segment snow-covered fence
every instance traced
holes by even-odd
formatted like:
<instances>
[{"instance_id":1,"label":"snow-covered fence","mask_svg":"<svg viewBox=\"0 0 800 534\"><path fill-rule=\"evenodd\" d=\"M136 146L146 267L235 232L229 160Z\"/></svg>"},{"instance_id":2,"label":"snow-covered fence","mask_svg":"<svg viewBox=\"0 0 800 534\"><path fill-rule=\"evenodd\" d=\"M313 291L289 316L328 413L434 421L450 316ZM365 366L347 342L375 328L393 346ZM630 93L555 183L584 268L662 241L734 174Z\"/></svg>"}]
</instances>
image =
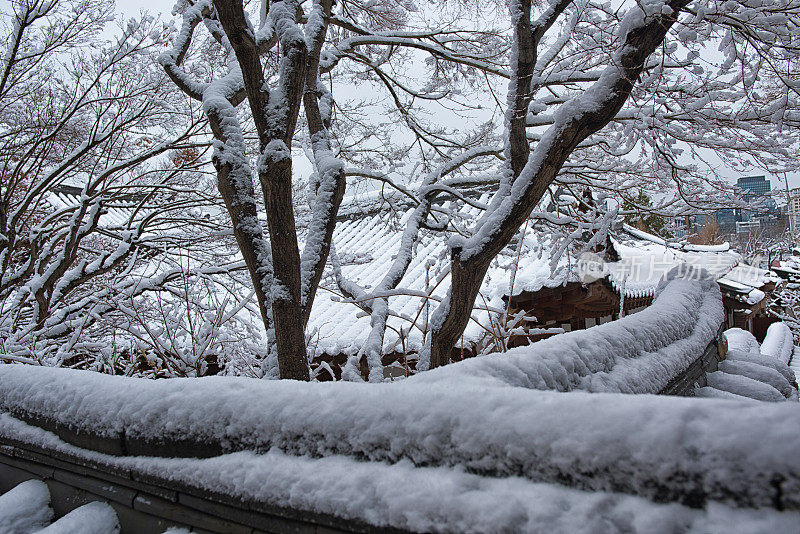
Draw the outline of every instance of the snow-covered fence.
<instances>
[{"instance_id":1,"label":"snow-covered fence","mask_svg":"<svg viewBox=\"0 0 800 534\"><path fill-rule=\"evenodd\" d=\"M765 405L719 400L699 400L675 397L551 392L446 381L435 384L410 381L386 385L339 383L308 384L219 377L150 381L60 369L10 365L0 367L0 408L13 416L53 432L67 442L107 453L101 457L111 461L114 456L212 456L239 451L268 451L287 456L337 458L406 466L440 466L493 477L519 477L527 481L564 484L586 490L620 491L662 501L679 501L695 506L718 500L742 505L800 509L800 470L795 461L800 454L796 431L800 426L800 413L793 404ZM0 436L15 435L10 416L1 416ZM35 441L46 443L45 438L33 433Z\"/></svg>"},{"instance_id":2,"label":"snow-covered fence","mask_svg":"<svg viewBox=\"0 0 800 534\"><path fill-rule=\"evenodd\" d=\"M124 532L160 533L173 522L219 532L262 532L412 531L423 532L717 532L743 532L740 525L769 525L777 531L789 532L796 528L800 512L776 512L774 507L797 508L784 495L796 495L796 472L790 470L798 447L788 426L796 425L797 419L782 419L768 404L767 419L759 422L756 409L745 410L728 436L723 429L743 403L728 402L642 396L644 412L617 430L628 431L638 424L637 434L613 436L613 429L598 435L596 425L567 429L574 419L568 417L560 430L561 443L554 441L552 432L538 442L551 441L550 462L576 474L581 465L569 466L570 458L582 448L582 455L607 458L615 443L621 443L618 458L631 453L632 465L620 462L621 469L639 468L642 455L650 457L653 476L667 480L676 474L696 472L706 458L687 455L693 445L706 452L706 443L717 443L708 454L718 454L717 460L704 468L710 471L722 469L732 476L729 492L745 489L767 492L776 498L760 509L738 508L736 503L711 502L705 509L661 502L623 493L630 488L619 487L615 492L583 491L563 485L573 482L565 477L561 484L535 482L523 477L484 476L478 469L470 473L461 466L416 466L408 460L393 462L363 461L341 454L318 456L290 454L274 449L261 454L243 452L207 459L113 457L70 446L51 434L0 414L0 493L29 478L44 478L50 488L58 516L65 512L63 498L72 507L95 500L109 500L117 512ZM536 397L580 397L573 409L597 397L625 398L628 414L637 412L635 397L615 395L558 394L529 391ZM778 476L754 489L746 481L767 464L763 477ZM680 405L670 419L647 420L659 403L663 412ZM500 428L503 435L511 434L510 426L522 424L531 414L527 413ZM690 402L704 408L699 416L686 418ZM695 430L709 427L716 427L713 433L694 438ZM742 442L743 428L756 421L748 440ZM722 407L723 420L716 424L712 415ZM739 473L739 465L748 466L748 459L758 462ZM517 438L507 446L510 452L521 441ZM729 463L744 452L741 464ZM597 414L581 412L585 421ZM490 433L495 419L485 421ZM472 447L488 432L480 432ZM67 486L80 490L67 495ZM718 471L718 481L727 478Z\"/></svg>"},{"instance_id":3,"label":"snow-covered fence","mask_svg":"<svg viewBox=\"0 0 800 534\"><path fill-rule=\"evenodd\" d=\"M593 392L660 393L676 382L695 362L712 361L716 351L715 344L725 316L718 284L702 272L675 269L658 288L652 305L639 312L609 323L552 337L527 346L512 349L506 353L468 360L419 375L413 380L429 383L444 381L477 381L482 383L559 391L583 390Z\"/></svg>"},{"instance_id":4,"label":"snow-covered fence","mask_svg":"<svg viewBox=\"0 0 800 534\"><path fill-rule=\"evenodd\" d=\"M0 422L4 432L0 435L0 533L38 532L49 520L58 519L45 532L76 534L108 534L120 531L124 534L161 534L167 532L177 534L190 531L235 534L249 534L266 532L304 534L377 531L356 518L345 521L332 515L275 506L264 500L245 502L210 488L172 477L170 467L156 460L145 463L154 469L145 470L135 467L135 459L111 461L91 452L64 445L55 438L49 441L31 443L22 423L11 423L9 418ZM21 431L11 437L8 433L11 427ZM28 486L33 484L37 491L33 495ZM20 495L20 489L28 489Z\"/></svg>"},{"instance_id":5,"label":"snow-covered fence","mask_svg":"<svg viewBox=\"0 0 800 534\"><path fill-rule=\"evenodd\" d=\"M659 392L673 375L683 373L714 340L722 316L718 286L699 280L676 279L663 285L652 307L611 324L553 338L537 345L460 363L395 383L307 383L223 377L151 381L72 370L18 365L0 365L0 459L20 454L29 459L70 455L74 462L94 462L95 469L124 470L137 481L160 476L161 483L199 492L214 490L236 499L291 512L313 511L378 525L428 531L439 520L451 526L476 514L474 489L512 483L552 494L563 492L615 492L646 502L675 502L690 506L758 507L800 510L800 440L796 439L800 413L793 404L768 405L726 400L619 394L623 392ZM603 390L607 393L538 391L552 385L563 390ZM435 488L420 482L431 478L430 469L445 482ZM449 506L433 509L426 503L447 501ZM250 470L266 473L264 477L250 477Z\"/></svg>"}]
</instances>

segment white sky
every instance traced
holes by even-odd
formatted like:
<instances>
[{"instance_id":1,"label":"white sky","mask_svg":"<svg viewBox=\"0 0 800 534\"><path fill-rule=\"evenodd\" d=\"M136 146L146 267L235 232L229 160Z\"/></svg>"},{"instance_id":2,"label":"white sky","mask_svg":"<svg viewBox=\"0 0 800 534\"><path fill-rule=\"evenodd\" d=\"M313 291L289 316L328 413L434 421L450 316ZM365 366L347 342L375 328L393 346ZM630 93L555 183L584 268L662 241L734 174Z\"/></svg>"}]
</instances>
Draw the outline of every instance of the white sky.
<instances>
[{"instance_id":1,"label":"white sky","mask_svg":"<svg viewBox=\"0 0 800 534\"><path fill-rule=\"evenodd\" d=\"M168 16L170 13L174 4L173 0L117 0L117 6L119 11L128 16L135 15L141 10L146 10L153 14L158 13L162 13Z\"/></svg>"},{"instance_id":2,"label":"white sky","mask_svg":"<svg viewBox=\"0 0 800 534\"><path fill-rule=\"evenodd\" d=\"M145 10L154 15L160 15L166 19L172 19L171 11L174 4L174 0L117 0L118 11L127 16L137 15L140 11ZM800 187L800 161L799 159L797 170L787 174L790 189ZM786 186L782 175L778 176L773 175L768 177L771 181L773 190L778 189L784 190ZM735 171L729 169L726 175L730 182L733 183L742 175ZM757 171L750 174L757 175L762 173Z\"/></svg>"}]
</instances>

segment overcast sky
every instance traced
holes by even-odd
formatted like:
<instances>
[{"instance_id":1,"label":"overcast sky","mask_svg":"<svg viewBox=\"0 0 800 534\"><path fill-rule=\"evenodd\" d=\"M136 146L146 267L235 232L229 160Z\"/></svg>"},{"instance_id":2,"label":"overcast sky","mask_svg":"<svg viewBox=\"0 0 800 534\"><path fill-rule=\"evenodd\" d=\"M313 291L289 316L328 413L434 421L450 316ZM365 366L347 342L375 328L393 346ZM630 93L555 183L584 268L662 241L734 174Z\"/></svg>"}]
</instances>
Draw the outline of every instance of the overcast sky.
<instances>
[{"instance_id":1,"label":"overcast sky","mask_svg":"<svg viewBox=\"0 0 800 534\"><path fill-rule=\"evenodd\" d=\"M174 4L174 0L117 0L118 10L126 16L132 16L137 14L144 9L152 14L159 14L167 19L172 18L171 11ZM796 172L788 173L789 188L795 188L800 187L800 165ZM780 176L769 176L773 190L777 188L784 190L786 186L782 175ZM727 178L733 183L742 175L730 169L727 174ZM753 174L762 174L755 171Z\"/></svg>"}]
</instances>

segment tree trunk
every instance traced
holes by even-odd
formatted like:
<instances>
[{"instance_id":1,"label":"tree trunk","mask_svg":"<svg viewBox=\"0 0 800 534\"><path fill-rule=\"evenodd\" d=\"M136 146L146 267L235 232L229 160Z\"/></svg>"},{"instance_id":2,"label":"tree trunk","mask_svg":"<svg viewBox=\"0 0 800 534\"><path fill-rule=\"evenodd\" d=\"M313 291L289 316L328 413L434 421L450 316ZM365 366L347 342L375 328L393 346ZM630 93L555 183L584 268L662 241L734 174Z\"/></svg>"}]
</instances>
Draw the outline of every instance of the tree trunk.
<instances>
[{"instance_id":1,"label":"tree trunk","mask_svg":"<svg viewBox=\"0 0 800 534\"><path fill-rule=\"evenodd\" d=\"M289 154L277 153L273 159L263 161L259 172L259 176L264 194L272 250L273 272L272 306L280 376L282 378L308 381L310 377L305 344L303 314L300 296L300 257L292 205L291 174L291 158Z\"/></svg>"},{"instance_id":2,"label":"tree trunk","mask_svg":"<svg viewBox=\"0 0 800 534\"><path fill-rule=\"evenodd\" d=\"M214 4L222 26L232 46L241 70L248 101L259 138L261 153L258 172L265 202L272 253L273 272L272 307L280 378L309 381L310 375L305 344L303 310L301 296L301 262L293 212L291 147L304 87L307 52L305 41L297 38L297 25L288 10L281 11L283 17L276 26L281 55L280 77L277 90L273 93L266 86L258 47L244 11L242 0L215 0Z\"/></svg>"},{"instance_id":3,"label":"tree trunk","mask_svg":"<svg viewBox=\"0 0 800 534\"><path fill-rule=\"evenodd\" d=\"M503 202L492 202L495 211L486 216L463 246L451 247L451 284L448 296L433 314L429 349L430 367L436 367L448 363L455 344L466 328L481 285L492 259L507 245L541 199L565 162L578 144L605 126L619 111L629 96L647 58L664 39L665 35L689 0L673 0L666 5L672 11L668 14L660 13L648 17L640 24L630 29L620 46L615 65L609 66L596 84L568 103L568 109L547 132L537 146L532 157L528 158ZM524 0L518 0L516 9L521 10ZM516 92L525 91L517 83Z\"/></svg>"},{"instance_id":4,"label":"tree trunk","mask_svg":"<svg viewBox=\"0 0 800 534\"><path fill-rule=\"evenodd\" d=\"M215 160L214 164L216 169L218 189L224 201L231 220L234 235L252 281L263 323L268 332L272 326L269 309L271 305L269 294L272 283L272 267L269 261L269 249L264 239L261 226L257 218L257 208L253 195L252 180L245 183L231 178L233 171L231 164Z\"/></svg>"}]
</instances>

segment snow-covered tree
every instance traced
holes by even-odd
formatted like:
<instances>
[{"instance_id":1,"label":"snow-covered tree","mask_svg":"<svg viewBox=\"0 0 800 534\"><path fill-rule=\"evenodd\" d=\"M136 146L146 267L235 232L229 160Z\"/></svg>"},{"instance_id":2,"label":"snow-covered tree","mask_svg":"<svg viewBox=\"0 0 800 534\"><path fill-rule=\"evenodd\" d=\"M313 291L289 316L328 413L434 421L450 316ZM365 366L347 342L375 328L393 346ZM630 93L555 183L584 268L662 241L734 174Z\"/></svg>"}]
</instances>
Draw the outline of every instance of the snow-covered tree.
<instances>
[{"instance_id":1,"label":"snow-covered tree","mask_svg":"<svg viewBox=\"0 0 800 534\"><path fill-rule=\"evenodd\" d=\"M507 244L545 194L571 156L582 146L599 142L615 150L635 142L650 147L654 171L664 167L673 175L655 172L655 180L674 178L677 194L683 196L692 177L680 177L674 145L687 141L695 151L702 147L715 148L720 156L752 150L748 137L761 135L767 143L752 142L762 151L753 156L775 164L787 146L797 145L797 135L785 123L797 123L798 82L792 69L796 67L800 5L794 2L731 2L647 1L626 8L622 16L599 5L590 32L584 33L568 22L564 46L555 53L538 51L544 34L577 5L571 2L554 2L534 18L530 1L511 1L514 36L506 127L507 167L497 194L469 237L451 243L451 288L447 298L434 314L428 355L431 367L446 364L453 346L463 330L490 261ZM596 55L580 72L596 67L595 80L561 98L547 119L542 118L533 93L541 83L534 79L542 58L556 58L565 48L576 50L586 47L585 38ZM711 44L717 44L725 59L709 75L698 60ZM618 132L613 144L605 136L592 137L613 121L631 124L626 128L643 130L641 135L625 138L625 126ZM529 126L547 125L531 149ZM761 103L760 109L748 101L750 94ZM779 138L785 146L769 149ZM688 44L688 50L679 51L681 41ZM602 47L591 46L594 41L603 43Z\"/></svg>"},{"instance_id":2,"label":"snow-covered tree","mask_svg":"<svg viewBox=\"0 0 800 534\"><path fill-rule=\"evenodd\" d=\"M101 37L102 30L113 21L113 3L103 0L16 0L10 3L11 15L2 22L7 46L0 62L0 330L3 358L59 364L71 356L84 329L114 307L106 303L113 296L139 294L153 286L131 284L131 272L159 248L150 232L159 225L181 225L173 218L177 210L188 209L190 189L177 181L201 161L196 157L180 159L178 155L194 154L201 121L195 118L153 60L168 38L167 28L151 19L131 20L111 42Z\"/></svg>"},{"instance_id":3,"label":"snow-covered tree","mask_svg":"<svg viewBox=\"0 0 800 534\"><path fill-rule=\"evenodd\" d=\"M467 322L488 266L532 215L547 231L591 247L601 236L584 240L588 232L603 232L626 197L630 210L665 216L716 208L737 201L714 160L741 169L754 166L777 173L793 164L798 144L798 27L800 4L793 0L725 2L649 0L619 7L587 0L534 3L527 0L511 0L506 6L453 2L435 3L273 0L261 2L259 23L250 13L257 6L237 0L187 0L177 4L184 21L172 48L160 58L168 75L187 94L203 104L214 134L216 176L260 304L262 318L276 345L281 377L306 379L309 372L302 334L329 254L334 226L346 179L374 181L394 189L413 207L397 258L377 288L362 288L342 277L334 255L332 266L339 288L371 314L373 331L358 360L349 363L345 376L381 378L379 358L391 294L404 275L421 229L462 234L450 239L451 292L432 317L428 349L420 367L443 365ZM467 191L477 185L496 189L478 221L460 221L456 213L443 211L439 199L445 194L475 205ZM304 212L292 194L293 148L304 148L315 166L310 182L302 184L312 206ZM557 215L545 213L556 184L576 199L592 199ZM260 227L253 176L259 177L269 228ZM636 205L637 192L645 192L652 205ZM300 225L306 238L302 254L296 237ZM195 32L203 25L210 39L196 39Z\"/></svg>"}]
</instances>

